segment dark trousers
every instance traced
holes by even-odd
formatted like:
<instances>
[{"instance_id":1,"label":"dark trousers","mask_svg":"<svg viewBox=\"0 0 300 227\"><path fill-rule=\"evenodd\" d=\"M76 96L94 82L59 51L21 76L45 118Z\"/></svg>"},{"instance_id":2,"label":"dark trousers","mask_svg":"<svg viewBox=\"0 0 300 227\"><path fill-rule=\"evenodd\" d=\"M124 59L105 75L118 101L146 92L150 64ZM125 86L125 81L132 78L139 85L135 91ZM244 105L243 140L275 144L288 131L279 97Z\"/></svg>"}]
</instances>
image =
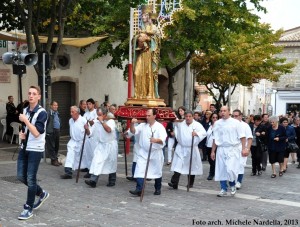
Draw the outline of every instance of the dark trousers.
<instances>
[{"instance_id":1,"label":"dark trousers","mask_svg":"<svg viewBox=\"0 0 300 227\"><path fill-rule=\"evenodd\" d=\"M171 179L171 183L175 186L178 186L179 181L181 174L177 172L174 172L174 173ZM195 175L191 175L190 178L190 186L193 186L195 177ZM190 175L186 176L189 177L189 176Z\"/></svg>"},{"instance_id":2,"label":"dark trousers","mask_svg":"<svg viewBox=\"0 0 300 227\"><path fill-rule=\"evenodd\" d=\"M261 171L262 152L261 151L258 146L251 146L252 163L252 173L255 174L258 172L256 171Z\"/></svg>"},{"instance_id":3,"label":"dark trousers","mask_svg":"<svg viewBox=\"0 0 300 227\"><path fill-rule=\"evenodd\" d=\"M54 129L54 132L50 134L46 134L46 144L47 152L51 160L57 160L58 153L59 147L60 131L56 129Z\"/></svg>"},{"instance_id":4,"label":"dark trousers","mask_svg":"<svg viewBox=\"0 0 300 227\"><path fill-rule=\"evenodd\" d=\"M142 191L144 180L144 178L136 178L137 185L136 186L136 190L138 191ZM156 178L155 180L155 184L154 186L156 191L160 191L161 189L162 181L162 177L160 178Z\"/></svg>"},{"instance_id":5,"label":"dark trousers","mask_svg":"<svg viewBox=\"0 0 300 227\"><path fill-rule=\"evenodd\" d=\"M108 177L108 183L111 184L115 184L116 180L116 172L114 173L110 173ZM92 173L91 178L91 180L96 182L97 183L100 176L101 175L93 175Z\"/></svg>"},{"instance_id":6,"label":"dark trousers","mask_svg":"<svg viewBox=\"0 0 300 227\"><path fill-rule=\"evenodd\" d=\"M134 175L136 166L136 162L133 162L132 165L132 178Z\"/></svg>"},{"instance_id":7,"label":"dark trousers","mask_svg":"<svg viewBox=\"0 0 300 227\"><path fill-rule=\"evenodd\" d=\"M212 160L211 158L211 154L212 148L208 147L206 147L206 149L208 157L208 161L210 165L210 169L209 174L210 176L214 176L215 174L215 160Z\"/></svg>"}]
</instances>

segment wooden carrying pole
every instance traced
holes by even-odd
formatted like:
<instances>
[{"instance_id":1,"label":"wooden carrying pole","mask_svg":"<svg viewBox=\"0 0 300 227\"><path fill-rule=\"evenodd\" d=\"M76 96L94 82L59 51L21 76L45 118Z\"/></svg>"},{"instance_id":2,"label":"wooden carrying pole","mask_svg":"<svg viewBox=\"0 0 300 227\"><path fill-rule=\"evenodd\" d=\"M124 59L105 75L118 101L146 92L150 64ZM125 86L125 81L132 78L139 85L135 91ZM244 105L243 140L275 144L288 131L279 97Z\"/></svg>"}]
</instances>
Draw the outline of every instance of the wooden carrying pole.
<instances>
[{"instance_id":1,"label":"wooden carrying pole","mask_svg":"<svg viewBox=\"0 0 300 227\"><path fill-rule=\"evenodd\" d=\"M146 185L147 175L149 165L151 152L152 148L152 143L150 143L150 145L148 155L146 167L145 172L144 178L143 185L140 198L140 202L142 202L143 201L144 191ZM152 136L150 137L153 137L154 133L152 131Z\"/></svg>"},{"instance_id":2,"label":"wooden carrying pole","mask_svg":"<svg viewBox=\"0 0 300 227\"><path fill-rule=\"evenodd\" d=\"M77 172L76 179L76 183L78 183L79 176L80 170L82 159L84 147L86 136L87 132L86 134L86 129L85 131L83 141L82 147L81 150L80 158L78 167Z\"/></svg>"},{"instance_id":3,"label":"wooden carrying pole","mask_svg":"<svg viewBox=\"0 0 300 227\"><path fill-rule=\"evenodd\" d=\"M190 185L191 171L192 165L193 151L194 140L194 136L192 134L192 139L191 150L190 159L189 172L188 179L187 192L189 192Z\"/></svg>"}]
</instances>

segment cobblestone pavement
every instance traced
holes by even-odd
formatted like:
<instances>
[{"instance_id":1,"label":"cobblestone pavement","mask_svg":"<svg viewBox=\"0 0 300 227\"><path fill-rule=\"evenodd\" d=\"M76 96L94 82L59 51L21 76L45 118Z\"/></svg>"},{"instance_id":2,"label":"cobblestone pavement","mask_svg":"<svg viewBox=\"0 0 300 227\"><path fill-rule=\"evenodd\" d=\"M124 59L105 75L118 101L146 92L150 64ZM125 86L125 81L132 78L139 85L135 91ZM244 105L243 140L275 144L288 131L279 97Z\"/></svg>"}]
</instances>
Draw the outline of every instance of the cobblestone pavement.
<instances>
[{"instance_id":1,"label":"cobblestone pavement","mask_svg":"<svg viewBox=\"0 0 300 227\"><path fill-rule=\"evenodd\" d=\"M208 162L204 162L204 176L196 176L194 187L186 192L187 176L181 176L179 190L174 190L169 188L167 184L170 180L172 174L169 166L164 166L162 194L154 197L154 181L147 181L144 199L141 203L138 197L131 196L128 191L135 188L135 184L126 180L124 158L118 157L117 185L111 188L106 187L108 175L101 176L96 188L89 188L85 183L81 172L79 182L75 184L75 179L63 180L58 177L63 173L63 167L56 167L42 161L38 174L38 181L41 186L50 193L50 197L39 210L34 211L34 216L26 221L19 221L17 218L26 199L26 187L16 180L16 161L12 161L12 156L17 146L1 142L0 147L0 227L5 226L13 227L20 226L151 226L264 226L300 226L300 171L295 164L290 164L287 172L282 178L277 175L276 179L271 179L271 166L260 176L250 176L251 170L249 157L242 187L235 195L221 198L216 196L220 189L218 182L206 180L209 166ZM61 153L66 154L67 137L61 139ZM130 173L132 157L130 153L129 158L128 173ZM123 150L123 142L119 142L120 150Z\"/></svg>"}]
</instances>

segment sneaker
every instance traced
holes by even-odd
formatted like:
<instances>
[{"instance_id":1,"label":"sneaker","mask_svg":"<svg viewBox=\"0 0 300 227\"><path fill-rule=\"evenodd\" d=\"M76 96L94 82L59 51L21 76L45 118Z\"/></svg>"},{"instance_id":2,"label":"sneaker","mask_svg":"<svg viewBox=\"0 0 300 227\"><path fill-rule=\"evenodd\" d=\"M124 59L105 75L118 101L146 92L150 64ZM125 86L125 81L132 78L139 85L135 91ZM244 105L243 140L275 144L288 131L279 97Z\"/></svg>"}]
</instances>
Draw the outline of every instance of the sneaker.
<instances>
[{"instance_id":1,"label":"sneaker","mask_svg":"<svg viewBox=\"0 0 300 227\"><path fill-rule=\"evenodd\" d=\"M222 189L217 196L220 197L228 196L227 195L227 191L226 191L223 189Z\"/></svg>"},{"instance_id":2,"label":"sneaker","mask_svg":"<svg viewBox=\"0 0 300 227\"><path fill-rule=\"evenodd\" d=\"M243 185L239 182L237 182L235 186L238 191L242 186Z\"/></svg>"},{"instance_id":3,"label":"sneaker","mask_svg":"<svg viewBox=\"0 0 300 227\"><path fill-rule=\"evenodd\" d=\"M40 208L40 207L44 202L45 201L49 198L50 194L46 191L42 191L44 192L41 194L37 203L33 205L33 209L35 209L35 210Z\"/></svg>"},{"instance_id":4,"label":"sneaker","mask_svg":"<svg viewBox=\"0 0 300 227\"><path fill-rule=\"evenodd\" d=\"M123 158L123 155L122 154L118 154L118 158Z\"/></svg>"},{"instance_id":5,"label":"sneaker","mask_svg":"<svg viewBox=\"0 0 300 227\"><path fill-rule=\"evenodd\" d=\"M231 192L230 192L232 196L236 194L236 186L232 186L234 187L231 187Z\"/></svg>"},{"instance_id":6,"label":"sneaker","mask_svg":"<svg viewBox=\"0 0 300 227\"><path fill-rule=\"evenodd\" d=\"M29 205L25 204L24 205L24 209L18 217L19 220L26 220L32 217L33 215L32 209Z\"/></svg>"}]
</instances>

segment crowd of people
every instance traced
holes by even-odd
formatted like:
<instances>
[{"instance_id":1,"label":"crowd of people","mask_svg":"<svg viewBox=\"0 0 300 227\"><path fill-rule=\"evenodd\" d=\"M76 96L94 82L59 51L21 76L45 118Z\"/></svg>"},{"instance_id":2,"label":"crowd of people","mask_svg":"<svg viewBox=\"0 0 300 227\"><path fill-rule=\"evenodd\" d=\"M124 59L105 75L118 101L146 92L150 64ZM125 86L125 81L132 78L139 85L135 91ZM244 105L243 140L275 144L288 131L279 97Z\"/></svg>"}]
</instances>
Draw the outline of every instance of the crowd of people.
<instances>
[{"instance_id":1,"label":"crowd of people","mask_svg":"<svg viewBox=\"0 0 300 227\"><path fill-rule=\"evenodd\" d=\"M282 176L287 173L289 156L292 155L292 162L296 163L296 154L299 150L300 130L299 117L295 115L292 120L287 117L281 116L255 115L246 122L241 111L237 109L232 111L226 106L222 106L218 111L213 103L208 110L202 113L189 111L183 105L177 109L177 120L163 124L156 120L157 110L153 108L147 109L146 120L142 122L133 118L127 131L123 129L115 116L117 105L106 102L96 108L95 99L81 100L78 106L71 106L69 123L70 131L70 139L67 145L67 154L61 179L72 179L81 159L80 169L87 172L84 176L86 184L93 189L97 186L99 177L104 174L108 175L107 187L116 186L117 174L118 141L121 133L126 138L134 137L132 175L127 177L128 180L136 182L136 187L128 193L137 196L142 195L146 179L154 179L155 195L161 195L163 165L169 166L173 174L168 184L170 188L177 190L181 174L187 175L188 179L187 189L193 187L196 175L203 175L203 161L209 161L209 174L206 179L219 181L221 190L216 196L221 197L226 196L229 184L231 195L235 195L237 189L241 189L247 157L251 152L252 164L252 171L251 176L260 176L266 170L267 162L271 163L272 171L271 178L277 178L277 172L275 163L279 163L278 176ZM18 121L22 123L22 129L19 136L22 140L17 166L17 177L28 187L27 198L23 211L18 218L23 221L32 217L33 210L39 208L50 195L37 184L36 176L45 145L53 166L59 166L63 164L58 161L59 141L61 125L57 101L52 101L48 112L38 104L41 96L39 87L31 86L28 92L28 106L21 112L14 111L14 114L18 114ZM35 204L35 196L39 197ZM8 104L12 107L13 100Z\"/></svg>"}]
</instances>

